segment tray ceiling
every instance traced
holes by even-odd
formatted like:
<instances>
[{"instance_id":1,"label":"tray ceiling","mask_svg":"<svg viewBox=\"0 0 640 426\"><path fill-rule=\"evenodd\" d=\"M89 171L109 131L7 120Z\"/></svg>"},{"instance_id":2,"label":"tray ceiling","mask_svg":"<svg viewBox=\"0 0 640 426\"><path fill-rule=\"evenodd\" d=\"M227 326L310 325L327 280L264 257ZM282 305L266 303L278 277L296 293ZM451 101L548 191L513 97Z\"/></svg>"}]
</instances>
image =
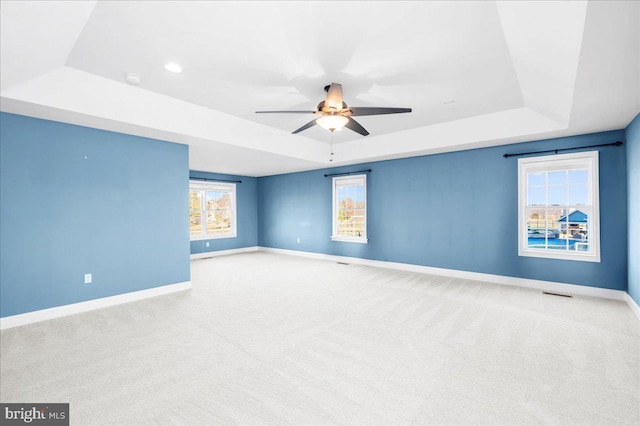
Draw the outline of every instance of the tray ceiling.
<instances>
[{"instance_id":1,"label":"tray ceiling","mask_svg":"<svg viewBox=\"0 0 640 426\"><path fill-rule=\"evenodd\" d=\"M1 107L5 111L189 144L191 169L258 176L363 162L624 128L640 110L640 8L637 2L596 1L518 2L475 1L437 2L327 2L163 2L145 1L23 2L1 1ZM296 136L290 133L314 117L303 115L258 115L254 111L290 109L313 110L325 95L323 87L332 82L342 83L345 101L351 106L412 107L412 114L363 117L358 120L371 134L365 137L346 130L332 134L317 126ZM179 62L184 72L174 75L163 68L167 62ZM129 72L141 76L138 86L125 83ZM329 163L329 144L334 144L334 163Z\"/></svg>"}]
</instances>

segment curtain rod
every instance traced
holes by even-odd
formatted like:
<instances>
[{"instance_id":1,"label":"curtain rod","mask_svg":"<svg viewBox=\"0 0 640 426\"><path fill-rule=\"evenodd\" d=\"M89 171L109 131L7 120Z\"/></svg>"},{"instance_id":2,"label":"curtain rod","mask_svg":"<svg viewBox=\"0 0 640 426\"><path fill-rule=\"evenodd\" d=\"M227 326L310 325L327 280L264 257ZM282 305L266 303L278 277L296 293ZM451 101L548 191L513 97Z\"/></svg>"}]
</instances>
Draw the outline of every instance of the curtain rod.
<instances>
[{"instance_id":1,"label":"curtain rod","mask_svg":"<svg viewBox=\"0 0 640 426\"><path fill-rule=\"evenodd\" d=\"M368 173L372 171L371 169L366 169L368 170L364 170L349 172L340 173L332 174L324 174L324 177L329 177L345 175L349 175L359 173Z\"/></svg>"},{"instance_id":2,"label":"curtain rod","mask_svg":"<svg viewBox=\"0 0 640 426\"><path fill-rule=\"evenodd\" d=\"M502 156L506 158L521 156L536 154L549 153L553 153L557 154L559 152L564 151L568 151L582 149L601 147L612 146L620 146L624 143L620 141L618 141L611 143L594 145L577 147L567 148L561 148L548 150L528 152L522 153L509 154L507 153Z\"/></svg>"},{"instance_id":3,"label":"curtain rod","mask_svg":"<svg viewBox=\"0 0 640 426\"><path fill-rule=\"evenodd\" d=\"M189 177L190 180L199 180L217 182L227 182L238 183L242 183L242 181L240 180L232 180L218 179L214 179L195 177Z\"/></svg>"}]
</instances>

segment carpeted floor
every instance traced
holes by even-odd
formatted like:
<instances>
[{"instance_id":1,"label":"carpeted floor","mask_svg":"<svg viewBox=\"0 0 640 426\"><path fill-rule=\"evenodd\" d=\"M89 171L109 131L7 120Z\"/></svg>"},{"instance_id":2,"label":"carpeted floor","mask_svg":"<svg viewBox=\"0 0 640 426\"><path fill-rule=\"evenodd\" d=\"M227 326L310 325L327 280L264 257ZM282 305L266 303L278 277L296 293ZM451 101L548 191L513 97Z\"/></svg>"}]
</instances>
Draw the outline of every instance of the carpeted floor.
<instances>
[{"instance_id":1,"label":"carpeted floor","mask_svg":"<svg viewBox=\"0 0 640 426\"><path fill-rule=\"evenodd\" d=\"M351 424L356 425L453 424L640 424L640 324L624 302L584 297L567 298L545 295L536 290L258 252L192 261L193 290L2 331L0 337L1 372L0 399L4 402L70 402L71 424L273 424Z\"/></svg>"}]
</instances>

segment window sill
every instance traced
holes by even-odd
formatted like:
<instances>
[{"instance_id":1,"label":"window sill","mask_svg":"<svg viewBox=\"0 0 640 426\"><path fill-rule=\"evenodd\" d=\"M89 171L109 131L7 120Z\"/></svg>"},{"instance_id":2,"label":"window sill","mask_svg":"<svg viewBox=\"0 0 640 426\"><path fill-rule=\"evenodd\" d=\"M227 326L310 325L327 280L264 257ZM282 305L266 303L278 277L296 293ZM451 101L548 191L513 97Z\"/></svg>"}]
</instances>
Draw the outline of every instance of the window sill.
<instances>
[{"instance_id":1,"label":"window sill","mask_svg":"<svg viewBox=\"0 0 640 426\"><path fill-rule=\"evenodd\" d=\"M548 252L529 250L525 250L521 249L518 253L518 256L523 257L530 257L561 260L578 261L601 263L600 254L592 254L564 253Z\"/></svg>"},{"instance_id":2,"label":"window sill","mask_svg":"<svg viewBox=\"0 0 640 426\"><path fill-rule=\"evenodd\" d=\"M331 240L333 241L342 242L348 242L355 243L366 244L368 243L368 239L367 238L359 237L355 237L335 236L331 236Z\"/></svg>"},{"instance_id":3,"label":"window sill","mask_svg":"<svg viewBox=\"0 0 640 426\"><path fill-rule=\"evenodd\" d=\"M226 235L212 236L211 235L205 236L192 237L191 236L190 241L199 241L214 240L218 239L235 238L237 237L237 234L228 234L230 235Z\"/></svg>"}]
</instances>

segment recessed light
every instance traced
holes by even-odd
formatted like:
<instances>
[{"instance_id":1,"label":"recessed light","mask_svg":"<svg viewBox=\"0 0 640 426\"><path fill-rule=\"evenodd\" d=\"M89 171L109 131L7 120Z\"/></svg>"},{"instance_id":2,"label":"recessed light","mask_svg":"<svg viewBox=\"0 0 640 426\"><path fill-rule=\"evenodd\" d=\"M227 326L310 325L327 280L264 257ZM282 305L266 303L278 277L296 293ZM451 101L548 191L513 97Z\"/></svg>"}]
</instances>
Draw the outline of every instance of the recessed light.
<instances>
[{"instance_id":1,"label":"recessed light","mask_svg":"<svg viewBox=\"0 0 640 426\"><path fill-rule=\"evenodd\" d=\"M126 82L132 85L137 85L140 83L141 79L142 78L138 75L133 73L128 73L125 79L127 81Z\"/></svg>"},{"instance_id":2,"label":"recessed light","mask_svg":"<svg viewBox=\"0 0 640 426\"><path fill-rule=\"evenodd\" d=\"M167 71L174 73L180 73L182 72L182 68L179 64L171 62L172 63L168 63L164 66Z\"/></svg>"}]
</instances>

